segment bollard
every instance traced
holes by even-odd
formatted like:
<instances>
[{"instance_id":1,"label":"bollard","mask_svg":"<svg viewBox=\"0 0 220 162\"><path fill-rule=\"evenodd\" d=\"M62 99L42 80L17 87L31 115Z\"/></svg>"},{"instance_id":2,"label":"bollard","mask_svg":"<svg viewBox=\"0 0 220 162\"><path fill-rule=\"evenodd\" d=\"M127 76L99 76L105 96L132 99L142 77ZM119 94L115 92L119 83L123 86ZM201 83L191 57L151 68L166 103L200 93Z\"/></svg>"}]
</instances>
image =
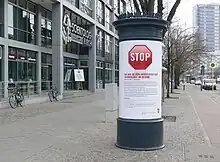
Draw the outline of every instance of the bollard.
<instances>
[{"instance_id":1,"label":"bollard","mask_svg":"<svg viewBox=\"0 0 220 162\"><path fill-rule=\"evenodd\" d=\"M203 90L202 84L200 87L201 91Z\"/></svg>"},{"instance_id":2,"label":"bollard","mask_svg":"<svg viewBox=\"0 0 220 162\"><path fill-rule=\"evenodd\" d=\"M183 89L185 92L185 84L183 84Z\"/></svg>"}]
</instances>

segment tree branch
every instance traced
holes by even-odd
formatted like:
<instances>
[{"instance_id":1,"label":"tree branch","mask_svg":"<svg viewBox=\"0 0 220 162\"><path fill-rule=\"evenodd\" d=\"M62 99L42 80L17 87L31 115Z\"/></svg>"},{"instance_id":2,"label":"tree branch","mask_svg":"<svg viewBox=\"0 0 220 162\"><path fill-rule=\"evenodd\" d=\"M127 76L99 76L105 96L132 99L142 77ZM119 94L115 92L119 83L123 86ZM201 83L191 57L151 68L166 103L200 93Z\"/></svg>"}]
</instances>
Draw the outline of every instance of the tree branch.
<instances>
[{"instance_id":1,"label":"tree branch","mask_svg":"<svg viewBox=\"0 0 220 162\"><path fill-rule=\"evenodd\" d=\"M179 5L181 1L182 0L176 0L176 1L171 10L168 16L167 21L170 22L171 22L174 16Z\"/></svg>"}]
</instances>

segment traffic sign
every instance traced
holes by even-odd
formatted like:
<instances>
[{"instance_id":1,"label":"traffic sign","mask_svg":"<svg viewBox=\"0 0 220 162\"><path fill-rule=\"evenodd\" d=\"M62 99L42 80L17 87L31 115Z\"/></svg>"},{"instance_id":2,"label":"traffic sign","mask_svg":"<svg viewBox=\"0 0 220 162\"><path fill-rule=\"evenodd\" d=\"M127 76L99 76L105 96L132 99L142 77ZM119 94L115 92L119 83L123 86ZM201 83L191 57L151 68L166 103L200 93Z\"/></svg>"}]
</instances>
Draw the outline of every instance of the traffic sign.
<instances>
[{"instance_id":1,"label":"traffic sign","mask_svg":"<svg viewBox=\"0 0 220 162\"><path fill-rule=\"evenodd\" d=\"M136 70L144 70L146 69L151 65L152 61L152 51L145 45L134 45L134 46L128 53L128 61L131 66Z\"/></svg>"},{"instance_id":2,"label":"traffic sign","mask_svg":"<svg viewBox=\"0 0 220 162\"><path fill-rule=\"evenodd\" d=\"M215 66L214 62L213 64L212 62L211 67L214 68Z\"/></svg>"}]
</instances>

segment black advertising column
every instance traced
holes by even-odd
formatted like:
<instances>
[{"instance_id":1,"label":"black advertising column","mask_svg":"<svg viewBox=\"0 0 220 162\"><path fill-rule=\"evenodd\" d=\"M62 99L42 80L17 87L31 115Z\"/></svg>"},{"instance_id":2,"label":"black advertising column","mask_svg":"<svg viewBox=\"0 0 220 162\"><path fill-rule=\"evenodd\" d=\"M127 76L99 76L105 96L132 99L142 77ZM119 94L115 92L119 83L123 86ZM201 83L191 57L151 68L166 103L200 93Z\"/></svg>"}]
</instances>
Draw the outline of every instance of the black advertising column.
<instances>
[{"instance_id":1,"label":"black advertising column","mask_svg":"<svg viewBox=\"0 0 220 162\"><path fill-rule=\"evenodd\" d=\"M163 123L161 106L162 70L162 48L163 30L165 30L167 26L167 22L156 15L136 16L131 14L127 15L121 15L119 19L113 23L119 33L119 107L119 116L117 120L117 141L116 146L124 149L137 150L155 150L164 148L163 139Z\"/></svg>"}]
</instances>

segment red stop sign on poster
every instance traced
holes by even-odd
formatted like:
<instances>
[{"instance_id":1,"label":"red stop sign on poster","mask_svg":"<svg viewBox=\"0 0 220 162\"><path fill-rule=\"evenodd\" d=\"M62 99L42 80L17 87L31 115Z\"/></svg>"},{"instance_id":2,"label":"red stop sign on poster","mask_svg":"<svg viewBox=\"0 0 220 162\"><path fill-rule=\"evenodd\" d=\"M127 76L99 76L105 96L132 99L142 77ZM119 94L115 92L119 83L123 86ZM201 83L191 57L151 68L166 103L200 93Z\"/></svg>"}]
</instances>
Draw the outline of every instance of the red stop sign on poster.
<instances>
[{"instance_id":1,"label":"red stop sign on poster","mask_svg":"<svg viewBox=\"0 0 220 162\"><path fill-rule=\"evenodd\" d=\"M144 70L146 69L151 65L152 61L152 51L145 45L134 45L134 46L128 53L128 61L131 66L136 70Z\"/></svg>"}]
</instances>

